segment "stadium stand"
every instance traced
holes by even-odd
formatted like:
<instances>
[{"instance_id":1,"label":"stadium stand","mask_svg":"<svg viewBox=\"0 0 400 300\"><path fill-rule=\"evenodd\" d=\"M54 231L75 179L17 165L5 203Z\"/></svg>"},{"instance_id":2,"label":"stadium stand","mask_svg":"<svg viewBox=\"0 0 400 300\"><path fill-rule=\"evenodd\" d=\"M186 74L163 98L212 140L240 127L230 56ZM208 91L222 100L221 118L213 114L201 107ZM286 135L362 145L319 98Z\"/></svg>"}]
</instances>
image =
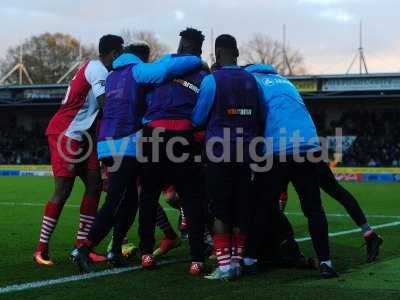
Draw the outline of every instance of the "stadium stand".
<instances>
[{"instance_id":1,"label":"stadium stand","mask_svg":"<svg viewBox=\"0 0 400 300\"><path fill-rule=\"evenodd\" d=\"M45 164L49 163L49 155L46 140L43 133L44 129L37 123L31 131L21 126L16 126L15 124L11 123L9 128L5 128L0 131L0 164L14 164L18 165L23 164Z\"/></svg>"},{"instance_id":2,"label":"stadium stand","mask_svg":"<svg viewBox=\"0 0 400 300\"><path fill-rule=\"evenodd\" d=\"M344 154L342 165L347 166L392 167L400 167L400 121L398 117L400 114L400 108L377 108L373 109L365 108L363 109L351 109L344 112L334 120L327 122L327 117L325 113L318 111L313 113L313 117L319 130L320 136L327 136L334 135L336 128L342 128L344 136L357 136L352 145Z\"/></svg>"},{"instance_id":3,"label":"stadium stand","mask_svg":"<svg viewBox=\"0 0 400 300\"><path fill-rule=\"evenodd\" d=\"M400 109L398 104L400 100L400 74L375 74L371 75L306 76L294 77L290 78L301 92L317 126L320 136L334 136L336 128L341 127L344 136L351 137L351 145L345 152L338 166L363 167L400 167ZM46 138L44 134L46 126L64 96L67 85L44 85L5 86L0 88L0 164L47 164L49 160Z\"/></svg>"}]
</instances>

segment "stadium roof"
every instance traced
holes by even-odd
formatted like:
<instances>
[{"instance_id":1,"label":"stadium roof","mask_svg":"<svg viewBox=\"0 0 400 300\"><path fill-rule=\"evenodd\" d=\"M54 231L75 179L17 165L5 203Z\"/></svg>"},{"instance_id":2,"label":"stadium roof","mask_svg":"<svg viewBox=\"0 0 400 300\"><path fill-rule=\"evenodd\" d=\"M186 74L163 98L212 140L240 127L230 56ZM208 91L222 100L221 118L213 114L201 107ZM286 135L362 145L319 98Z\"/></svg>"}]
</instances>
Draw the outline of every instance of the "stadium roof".
<instances>
[{"instance_id":1,"label":"stadium roof","mask_svg":"<svg viewBox=\"0 0 400 300\"><path fill-rule=\"evenodd\" d=\"M319 75L302 75L290 76L287 78L292 79L338 79L359 78L387 78L400 77L400 73L372 73L368 74L339 74Z\"/></svg>"},{"instance_id":2,"label":"stadium roof","mask_svg":"<svg viewBox=\"0 0 400 300\"><path fill-rule=\"evenodd\" d=\"M357 75L353 74L347 75L316 75L290 76L289 78L306 100L375 100L394 99L400 102L400 73L381 73L379 74L369 74ZM67 88L67 84L39 84L37 85L16 85L0 86L0 105L4 106L25 105L58 105L64 97L65 92Z\"/></svg>"}]
</instances>

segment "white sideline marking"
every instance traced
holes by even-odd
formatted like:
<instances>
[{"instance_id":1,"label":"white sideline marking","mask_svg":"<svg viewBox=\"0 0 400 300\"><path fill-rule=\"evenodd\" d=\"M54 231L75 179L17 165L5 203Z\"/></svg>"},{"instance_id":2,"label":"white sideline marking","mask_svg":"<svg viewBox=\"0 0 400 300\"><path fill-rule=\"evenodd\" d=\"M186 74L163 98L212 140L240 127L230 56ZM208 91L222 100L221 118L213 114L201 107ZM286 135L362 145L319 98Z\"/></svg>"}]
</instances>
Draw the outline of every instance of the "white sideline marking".
<instances>
[{"instance_id":1,"label":"white sideline marking","mask_svg":"<svg viewBox=\"0 0 400 300\"><path fill-rule=\"evenodd\" d=\"M45 203L41 203L19 202L0 202L0 206L18 206L39 207L44 207ZM400 215L368 215L365 217L370 218L377 218L400 219ZM327 213L326 216L331 217L344 217L348 218L349 216L348 214L336 213ZM284 214L291 215L296 215L303 216L303 213L301 212L288 211ZM78 208L81 206L79 205L75 205L67 204L63 207L72 208ZM168 208L164 208L164 210L169 211L179 211L175 209L166 207Z\"/></svg>"},{"instance_id":2,"label":"white sideline marking","mask_svg":"<svg viewBox=\"0 0 400 300\"><path fill-rule=\"evenodd\" d=\"M367 218L387 218L400 219L400 215L394 216L396 215L377 215L373 214L375 215L366 215ZM344 217L348 218L351 217L347 214L337 213L326 213L326 216L331 217ZM285 212L285 214L290 215L298 215L302 216L305 215L301 212L297 212L289 211L287 212Z\"/></svg>"},{"instance_id":3,"label":"white sideline marking","mask_svg":"<svg viewBox=\"0 0 400 300\"><path fill-rule=\"evenodd\" d=\"M54 279L11 285L7 286L0 289L0 294L4 294L9 293L50 286L60 284L79 281L84 280L118 274L134 271L141 269L141 266L137 266L135 267L106 270L87 274L75 275ZM358 229L352 229L354 230L349 230L337 232L329 234L330 237L333 237L351 234L361 231ZM373 226L371 227L375 229L391 227L400 225L400 221L398 222L394 222ZM178 260L165 261L161 262L160 261L159 265L166 265L188 261L188 259L182 259ZM295 240L300 243L311 240L311 237L306 237Z\"/></svg>"},{"instance_id":4,"label":"white sideline marking","mask_svg":"<svg viewBox=\"0 0 400 300\"><path fill-rule=\"evenodd\" d=\"M359 227L358 229L354 229L350 230L342 231L334 233L330 233L329 236L329 237L333 237L351 234L354 233L359 233L360 231ZM395 222L378 225L372 226L370 226L374 229L378 229L383 228L392 227L400 225L400 224L399 220L398 222ZM297 242L302 242L311 240L311 238L309 237L303 237L305 238L296 239Z\"/></svg>"},{"instance_id":5,"label":"white sideline marking","mask_svg":"<svg viewBox=\"0 0 400 300\"><path fill-rule=\"evenodd\" d=\"M54 279L18 284L7 286L3 288L0 288L0 294L4 294L14 292L16 292L43 287L46 287L54 285L85 280L101 277L112 275L120 274L128 272L142 269L142 266L137 266L133 267L112 269L91 273L85 274L75 275ZM157 264L159 265L166 265L178 263L182 262L186 262L187 260L182 259L176 260L164 261Z\"/></svg>"}]
</instances>

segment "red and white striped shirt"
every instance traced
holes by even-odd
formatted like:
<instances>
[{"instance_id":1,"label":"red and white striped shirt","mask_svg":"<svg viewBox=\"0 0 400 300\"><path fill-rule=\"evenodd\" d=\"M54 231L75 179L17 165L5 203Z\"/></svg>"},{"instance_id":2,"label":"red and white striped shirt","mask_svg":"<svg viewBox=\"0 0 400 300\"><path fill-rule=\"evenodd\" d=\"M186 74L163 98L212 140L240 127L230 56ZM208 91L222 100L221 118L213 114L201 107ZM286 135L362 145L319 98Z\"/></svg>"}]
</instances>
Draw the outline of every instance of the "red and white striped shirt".
<instances>
[{"instance_id":1,"label":"red and white striped shirt","mask_svg":"<svg viewBox=\"0 0 400 300\"><path fill-rule=\"evenodd\" d=\"M66 95L61 106L50 122L46 131L46 135L57 134L63 134L72 139L82 141L82 132L88 130L92 126L96 119L99 110L97 98L105 93L105 82L108 72L106 68L100 60L92 60L83 64L70 82Z\"/></svg>"}]
</instances>

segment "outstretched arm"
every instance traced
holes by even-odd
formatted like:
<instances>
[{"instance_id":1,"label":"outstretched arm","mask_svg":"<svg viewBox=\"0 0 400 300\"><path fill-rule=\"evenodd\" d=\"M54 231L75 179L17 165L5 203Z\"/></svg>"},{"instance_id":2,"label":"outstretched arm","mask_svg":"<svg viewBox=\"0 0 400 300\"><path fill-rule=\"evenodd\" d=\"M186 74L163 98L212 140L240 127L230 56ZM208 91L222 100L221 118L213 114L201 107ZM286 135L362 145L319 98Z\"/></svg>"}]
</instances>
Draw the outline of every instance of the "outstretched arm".
<instances>
[{"instance_id":1,"label":"outstretched arm","mask_svg":"<svg viewBox=\"0 0 400 300\"><path fill-rule=\"evenodd\" d=\"M158 60L152 63L148 63L138 64L133 70L133 75L135 79L138 83L147 84L159 84L164 82L164 81L178 77L188 73L202 66L202 62L199 57L191 55L165 55Z\"/></svg>"}]
</instances>

